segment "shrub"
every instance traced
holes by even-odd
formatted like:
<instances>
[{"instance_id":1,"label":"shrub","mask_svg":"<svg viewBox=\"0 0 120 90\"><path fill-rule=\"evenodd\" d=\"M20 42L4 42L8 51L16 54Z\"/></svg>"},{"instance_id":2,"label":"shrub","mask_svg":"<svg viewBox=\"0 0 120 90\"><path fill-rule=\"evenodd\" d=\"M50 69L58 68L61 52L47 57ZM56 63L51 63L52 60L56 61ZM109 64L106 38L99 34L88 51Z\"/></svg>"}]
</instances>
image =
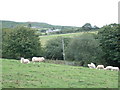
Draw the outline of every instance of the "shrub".
<instances>
[{"instance_id":1,"label":"shrub","mask_svg":"<svg viewBox=\"0 0 120 90\"><path fill-rule=\"evenodd\" d=\"M47 42L45 49L45 54L46 58L51 59L63 60L63 54L62 41L62 37L58 37L53 39L52 39ZM64 40L65 47L66 47L69 41L69 38L63 38Z\"/></svg>"},{"instance_id":2,"label":"shrub","mask_svg":"<svg viewBox=\"0 0 120 90\"><path fill-rule=\"evenodd\" d=\"M112 24L105 26L98 32L98 36L100 41L100 47L101 45L103 52L104 50L104 54L102 58L105 60L106 60L107 64L110 65L116 66L120 66L120 24Z\"/></svg>"},{"instance_id":3,"label":"shrub","mask_svg":"<svg viewBox=\"0 0 120 90\"><path fill-rule=\"evenodd\" d=\"M12 58L17 59L21 57L29 58L33 56L41 56L41 46L39 38L35 33L35 31L30 29L31 28L20 27L16 27L18 28L11 29L9 33L7 30L3 30L3 53L2 52L3 58Z\"/></svg>"},{"instance_id":4,"label":"shrub","mask_svg":"<svg viewBox=\"0 0 120 90\"><path fill-rule=\"evenodd\" d=\"M92 34L83 34L83 35L73 38L70 43L69 43L67 48L66 51L66 59L69 60L73 60L82 62L84 66L86 63L94 62L97 63L102 63L103 61L101 59L102 51L100 47L99 48L99 44L98 40L95 39Z\"/></svg>"}]
</instances>

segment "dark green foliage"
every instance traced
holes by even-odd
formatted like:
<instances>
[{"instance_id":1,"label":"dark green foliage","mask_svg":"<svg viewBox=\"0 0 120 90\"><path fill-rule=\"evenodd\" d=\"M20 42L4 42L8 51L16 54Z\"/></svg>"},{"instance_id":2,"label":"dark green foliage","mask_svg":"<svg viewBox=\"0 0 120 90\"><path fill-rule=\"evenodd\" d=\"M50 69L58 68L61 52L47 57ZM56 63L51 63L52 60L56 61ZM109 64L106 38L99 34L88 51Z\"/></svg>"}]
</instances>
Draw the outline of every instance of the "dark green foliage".
<instances>
[{"instance_id":1,"label":"dark green foliage","mask_svg":"<svg viewBox=\"0 0 120 90\"><path fill-rule=\"evenodd\" d=\"M56 39L49 40L46 45L46 57L50 59L63 59L62 52L62 45L61 38L54 38Z\"/></svg>"},{"instance_id":2,"label":"dark green foliage","mask_svg":"<svg viewBox=\"0 0 120 90\"><path fill-rule=\"evenodd\" d=\"M105 54L103 55L103 59L105 59L108 65L119 66L120 66L120 23L119 25L117 24L111 24L106 26L105 26L100 30L98 34L100 41L100 45L102 48Z\"/></svg>"},{"instance_id":3,"label":"dark green foliage","mask_svg":"<svg viewBox=\"0 0 120 90\"><path fill-rule=\"evenodd\" d=\"M35 31L28 28L22 27L18 27L14 29L12 29L8 32L7 30L3 30L3 52L2 54L4 58L13 58L17 59L21 57L28 58L32 57L33 56L40 56L41 54L41 45L39 39L39 38L35 33Z\"/></svg>"},{"instance_id":4,"label":"dark green foliage","mask_svg":"<svg viewBox=\"0 0 120 90\"><path fill-rule=\"evenodd\" d=\"M32 27L32 26L29 22L28 27Z\"/></svg>"},{"instance_id":5,"label":"dark green foliage","mask_svg":"<svg viewBox=\"0 0 120 90\"><path fill-rule=\"evenodd\" d=\"M47 42L45 49L45 54L46 58L50 59L54 59L63 60L63 53L62 42L62 37L59 37L52 39ZM64 39L65 47L66 47L69 41L69 38L63 38Z\"/></svg>"},{"instance_id":6,"label":"dark green foliage","mask_svg":"<svg viewBox=\"0 0 120 90\"><path fill-rule=\"evenodd\" d=\"M8 49L9 43L8 43L10 39L10 35L12 31L12 29L4 29L6 28L2 29L2 57L3 57L7 58L9 51L8 53Z\"/></svg>"},{"instance_id":7,"label":"dark green foliage","mask_svg":"<svg viewBox=\"0 0 120 90\"><path fill-rule=\"evenodd\" d=\"M83 35L73 38L69 44L66 50L66 59L69 60L73 60L82 61L83 63L84 64L92 62L98 63L102 63L101 58L102 51L100 47L99 48L99 44L98 40L94 39L93 35L91 34L83 34Z\"/></svg>"},{"instance_id":8,"label":"dark green foliage","mask_svg":"<svg viewBox=\"0 0 120 90\"><path fill-rule=\"evenodd\" d=\"M88 31L92 29L92 27L90 23L86 23L86 24L82 26L82 28L84 31Z\"/></svg>"}]
</instances>

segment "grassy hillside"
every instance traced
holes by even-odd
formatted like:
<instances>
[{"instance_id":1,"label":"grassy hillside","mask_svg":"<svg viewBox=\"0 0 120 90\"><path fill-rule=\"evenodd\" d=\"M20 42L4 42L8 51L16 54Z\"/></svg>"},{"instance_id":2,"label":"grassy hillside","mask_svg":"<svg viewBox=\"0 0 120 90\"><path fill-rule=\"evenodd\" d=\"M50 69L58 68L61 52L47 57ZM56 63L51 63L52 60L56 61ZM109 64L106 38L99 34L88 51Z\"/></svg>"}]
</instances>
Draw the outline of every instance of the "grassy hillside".
<instances>
[{"instance_id":1,"label":"grassy hillside","mask_svg":"<svg viewBox=\"0 0 120 90\"><path fill-rule=\"evenodd\" d=\"M21 64L20 61L14 60L2 59L2 71L3 69L2 76L3 79L2 84L2 88L117 88L118 86L118 72L116 71L110 71L91 69L83 67L71 66L54 64L44 63L39 63Z\"/></svg>"},{"instance_id":2,"label":"grassy hillside","mask_svg":"<svg viewBox=\"0 0 120 90\"><path fill-rule=\"evenodd\" d=\"M32 22L18 22L10 21L6 21L2 20L2 28L10 28L18 26L26 26L30 23L32 27L33 26L40 27L42 28L47 27L52 27L52 25L45 23Z\"/></svg>"},{"instance_id":3,"label":"grassy hillside","mask_svg":"<svg viewBox=\"0 0 120 90\"><path fill-rule=\"evenodd\" d=\"M44 45L46 44L48 40L58 37L72 37L70 38L80 35L87 33L92 33L97 34L99 32L97 31L90 31L88 32L82 32L74 33L62 34L48 35L44 36L40 36L40 39L42 46L46 46Z\"/></svg>"},{"instance_id":4,"label":"grassy hillside","mask_svg":"<svg viewBox=\"0 0 120 90\"><path fill-rule=\"evenodd\" d=\"M39 22L18 22L12 21L0 20L1 23L2 21L2 24L0 24L0 27L5 28L12 28L18 26L28 26L26 25L31 24L32 27L43 28L54 28L52 27L60 29L63 27L66 28L71 28L74 26L64 26L56 25L52 25L47 23Z\"/></svg>"}]
</instances>

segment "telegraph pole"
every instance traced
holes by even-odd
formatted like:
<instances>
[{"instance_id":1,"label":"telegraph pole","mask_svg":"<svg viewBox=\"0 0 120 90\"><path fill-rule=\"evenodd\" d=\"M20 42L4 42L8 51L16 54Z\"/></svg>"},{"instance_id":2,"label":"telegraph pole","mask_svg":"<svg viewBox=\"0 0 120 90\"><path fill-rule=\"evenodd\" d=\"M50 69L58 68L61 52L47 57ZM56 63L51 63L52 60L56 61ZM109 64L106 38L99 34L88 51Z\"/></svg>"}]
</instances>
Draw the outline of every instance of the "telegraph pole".
<instances>
[{"instance_id":1,"label":"telegraph pole","mask_svg":"<svg viewBox=\"0 0 120 90\"><path fill-rule=\"evenodd\" d=\"M64 43L63 36L62 38L62 44L63 54L63 58L65 61L65 54Z\"/></svg>"}]
</instances>

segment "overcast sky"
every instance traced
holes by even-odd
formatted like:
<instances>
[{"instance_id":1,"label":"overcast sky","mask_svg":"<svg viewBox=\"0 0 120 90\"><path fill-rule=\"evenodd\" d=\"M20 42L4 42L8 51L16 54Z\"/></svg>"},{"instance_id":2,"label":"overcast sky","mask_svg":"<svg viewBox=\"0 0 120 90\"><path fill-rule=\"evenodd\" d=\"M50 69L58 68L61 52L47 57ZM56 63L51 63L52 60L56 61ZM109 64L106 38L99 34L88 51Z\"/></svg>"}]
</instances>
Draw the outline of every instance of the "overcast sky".
<instances>
[{"instance_id":1,"label":"overcast sky","mask_svg":"<svg viewBox=\"0 0 120 90\"><path fill-rule=\"evenodd\" d=\"M96 25L100 27L104 25L114 23L118 23L118 1L120 0L0 0L0 20L7 20L25 22L29 21L34 22L44 22L55 25L59 25L76 26L82 26L86 23L91 23L92 25Z\"/></svg>"}]
</instances>

